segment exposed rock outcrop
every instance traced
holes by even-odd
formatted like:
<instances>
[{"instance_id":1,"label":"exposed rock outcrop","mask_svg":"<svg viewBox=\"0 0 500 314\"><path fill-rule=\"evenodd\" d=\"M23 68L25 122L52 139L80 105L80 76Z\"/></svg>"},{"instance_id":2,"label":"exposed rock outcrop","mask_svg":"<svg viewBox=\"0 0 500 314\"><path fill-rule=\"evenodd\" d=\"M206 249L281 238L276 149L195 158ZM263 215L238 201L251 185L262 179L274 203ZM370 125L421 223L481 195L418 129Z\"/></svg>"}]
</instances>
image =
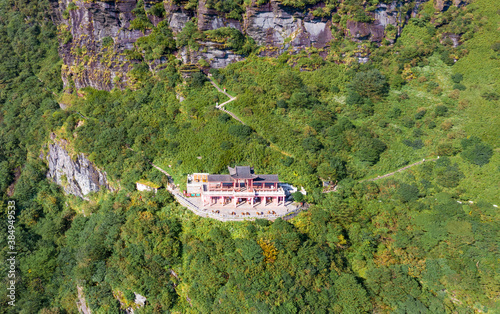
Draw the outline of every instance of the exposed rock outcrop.
<instances>
[{"instance_id":1,"label":"exposed rock outcrop","mask_svg":"<svg viewBox=\"0 0 500 314\"><path fill-rule=\"evenodd\" d=\"M186 10L181 6L177 5L172 2L167 2L164 6L166 13L166 18L168 22L170 27L175 34L181 32L187 22L194 16L194 12L191 10Z\"/></svg>"},{"instance_id":2,"label":"exposed rock outcrop","mask_svg":"<svg viewBox=\"0 0 500 314\"><path fill-rule=\"evenodd\" d=\"M375 42L380 42L384 37L385 26L379 23L367 23L352 21L348 20L347 23L347 28L349 31L351 38L359 41L364 40L369 40Z\"/></svg>"},{"instance_id":3,"label":"exposed rock outcrop","mask_svg":"<svg viewBox=\"0 0 500 314\"><path fill-rule=\"evenodd\" d=\"M232 63L242 60L244 57L241 55L235 54L231 49L225 48L222 44L214 42L206 41L208 42L203 42L199 49L195 51L187 48L188 47L182 47L177 54L177 57L181 59L185 64L194 64L199 63L201 59L205 60L212 68L223 68Z\"/></svg>"},{"instance_id":4,"label":"exposed rock outcrop","mask_svg":"<svg viewBox=\"0 0 500 314\"><path fill-rule=\"evenodd\" d=\"M442 34L441 43L445 44L449 43L447 42L448 40L450 44L451 43L454 48L458 47L461 43L461 35L457 34L449 33L444 33Z\"/></svg>"},{"instance_id":5,"label":"exposed rock outcrop","mask_svg":"<svg viewBox=\"0 0 500 314\"><path fill-rule=\"evenodd\" d=\"M257 44L265 47L264 55L279 55L285 50L291 47L293 51L303 50L307 47L323 48L332 40L331 25L331 21L325 18L316 18L310 13L304 13L304 9L299 9L282 6L279 1L273 0L266 4L259 6L253 2L253 4L247 8L244 18L244 29L246 33L255 40Z\"/></svg>"},{"instance_id":6,"label":"exposed rock outcrop","mask_svg":"<svg viewBox=\"0 0 500 314\"><path fill-rule=\"evenodd\" d=\"M453 5L457 7L460 7L465 5L470 1L468 0L436 0L434 6L437 10L444 11L449 10L447 9Z\"/></svg>"},{"instance_id":7,"label":"exposed rock outcrop","mask_svg":"<svg viewBox=\"0 0 500 314\"><path fill-rule=\"evenodd\" d=\"M56 142L49 145L49 151L47 157L49 169L47 177L59 185L62 186L65 192L82 198L89 199L85 196L92 192L99 192L102 188L112 190L107 181L106 173L97 169L95 165L91 162L82 154L77 155L76 160L73 160L68 152L65 148L65 141Z\"/></svg>"},{"instance_id":8,"label":"exposed rock outcrop","mask_svg":"<svg viewBox=\"0 0 500 314\"><path fill-rule=\"evenodd\" d=\"M77 286L77 288L78 298L76 302L79 313L86 314L90 314L92 313L88 305L87 304L85 297L83 293L83 289L81 286Z\"/></svg>"},{"instance_id":9,"label":"exposed rock outcrop","mask_svg":"<svg viewBox=\"0 0 500 314\"><path fill-rule=\"evenodd\" d=\"M127 75L131 65L122 53L127 49L132 49L135 41L149 33L130 29L130 21L135 18L132 12L136 5L136 0L124 0L117 2L92 2L64 0L59 4L59 11L67 11L68 19L64 19L62 14L60 17L59 35L62 42L59 50L64 63L62 70L62 76L65 87L82 88L88 86L98 89L109 90L115 86L122 87L127 84ZM160 19L152 17L153 23L158 23Z\"/></svg>"},{"instance_id":10,"label":"exposed rock outcrop","mask_svg":"<svg viewBox=\"0 0 500 314\"><path fill-rule=\"evenodd\" d=\"M394 1L391 3L382 3L378 4L376 10L367 14L374 20L371 22L361 22L349 20L347 22L345 34L355 41L367 40L378 43L381 43L383 39L387 39L389 42L394 43L395 38L400 35L404 26L408 22L409 18L414 16L418 13L420 6L429 0L423 0L409 1L407 0L402 2ZM396 34L388 34L386 28L391 24L396 30Z\"/></svg>"},{"instance_id":11,"label":"exposed rock outcrop","mask_svg":"<svg viewBox=\"0 0 500 314\"><path fill-rule=\"evenodd\" d=\"M359 42L367 40L378 43L394 42L409 19L417 14L421 5L430 0L408 0L380 3L368 10L362 22L350 15L342 22L332 23L333 14L345 14L340 12L341 5L323 17L314 16L312 12L325 9L325 3L321 2L301 8L283 6L279 0L271 0L265 4L258 5L256 0L251 1L239 19L228 18L227 14L211 8L207 0L199 0L196 7L192 2L167 0L162 2L165 10L164 18L146 13L147 19L155 26L161 21L165 19L175 35L179 34L189 20L196 21L199 31L205 31L225 27L231 27L254 39L257 44L262 47L259 51L262 56L277 56L286 51L295 54L310 47L327 48L333 38L332 31L336 34L343 34L352 40ZM114 2L71 0L52 1L54 11L53 18L59 23L60 53L63 60L62 76L66 88L79 88L90 86L99 89L109 90L115 87L122 88L131 84L128 74L136 59L126 57L126 51L134 48L136 40L151 33L149 25L142 31L130 29L131 22L137 17L131 12L137 7L137 0L125 0ZM198 40L200 48L196 51L183 47L176 51L175 55L185 63L197 64L202 58L213 68L224 67L243 58L220 43ZM434 4L437 9L444 11L451 5L462 6L470 0L436 0ZM167 59L163 57L159 60L148 61L150 71L157 71ZM161 2L158 0L144 1L144 12ZM328 53L322 49L321 56L325 57Z\"/></svg>"}]
</instances>

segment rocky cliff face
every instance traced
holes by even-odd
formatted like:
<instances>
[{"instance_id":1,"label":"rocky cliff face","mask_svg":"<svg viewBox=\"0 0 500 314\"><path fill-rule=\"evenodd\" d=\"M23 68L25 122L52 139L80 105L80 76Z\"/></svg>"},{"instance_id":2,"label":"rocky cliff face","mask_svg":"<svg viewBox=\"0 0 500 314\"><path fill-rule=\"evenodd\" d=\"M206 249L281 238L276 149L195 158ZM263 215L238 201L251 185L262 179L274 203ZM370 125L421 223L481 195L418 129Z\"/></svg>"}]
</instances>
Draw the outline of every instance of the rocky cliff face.
<instances>
[{"instance_id":1,"label":"rocky cliff face","mask_svg":"<svg viewBox=\"0 0 500 314\"><path fill-rule=\"evenodd\" d=\"M225 27L235 28L253 39L261 47L260 54L267 56L276 56L286 51L294 54L309 47L327 48L333 38L332 29L339 31L352 40L360 42L364 40L381 43L386 39L390 42L394 42L409 18L417 13L421 5L428 0L405 0L378 4L367 13L371 22L362 22L352 19L350 15L340 21L334 22L332 16L345 13L337 12L340 7L323 17L317 17L312 14L315 9L322 9L326 6L322 2L303 8L284 7L279 0L270 0L267 4L259 5L254 0L247 6L240 19L230 19L224 14L209 7L206 0L199 0L196 8L187 9L188 2L180 2L152 0L144 3L145 12L160 2L166 11L162 18L148 13L147 17L154 27L165 18L174 35L180 33L189 20L196 21L199 31L205 31ZM134 48L134 44L138 38L149 35L151 30L132 30L129 25L136 17L132 12L137 5L137 0L123 0L115 2L61 0L53 3L54 15L59 24L60 53L64 61L62 75L65 86L79 88L89 86L99 89L109 90L114 87L123 88L129 83L128 73L135 60L129 61L125 52ZM212 67L220 68L243 58L223 45L209 41L199 41L200 49L194 50L184 47L179 48L175 55L185 63L198 63L202 59ZM452 5L461 6L467 0L436 0L435 7L440 10L445 10ZM150 69L154 69L166 60L157 60L150 63ZM394 26L388 31L388 25Z\"/></svg>"},{"instance_id":2,"label":"rocky cliff face","mask_svg":"<svg viewBox=\"0 0 500 314\"><path fill-rule=\"evenodd\" d=\"M60 54L64 62L62 70L62 76L65 87L71 87L80 88L88 86L98 89L109 90L115 86L122 87L126 85L128 72L130 68L130 63L122 53L127 49L132 49L135 41L139 38L146 35L140 31L130 29L130 21L135 18L131 12L136 6L136 0L127 0L116 2L91 2L63 0L54 4L57 19L59 20Z\"/></svg>"},{"instance_id":3,"label":"rocky cliff face","mask_svg":"<svg viewBox=\"0 0 500 314\"><path fill-rule=\"evenodd\" d=\"M49 152L47 158L49 169L47 177L59 185L62 186L65 192L86 199L86 195L92 192L99 192L102 188L111 190L107 181L106 173L98 170L83 154L79 154L74 161L66 150L64 141L60 141L53 144L49 144Z\"/></svg>"},{"instance_id":4,"label":"rocky cliff face","mask_svg":"<svg viewBox=\"0 0 500 314\"><path fill-rule=\"evenodd\" d=\"M245 14L244 25L245 32L256 41L258 45L265 47L265 50L260 54L267 55L278 55L289 49L293 53L309 47L323 48L328 44L333 37L331 29L332 21L326 18L315 18L311 12L305 13L303 9L293 8L282 6L279 1L272 0L267 4L259 6L254 3L248 7Z\"/></svg>"}]
</instances>

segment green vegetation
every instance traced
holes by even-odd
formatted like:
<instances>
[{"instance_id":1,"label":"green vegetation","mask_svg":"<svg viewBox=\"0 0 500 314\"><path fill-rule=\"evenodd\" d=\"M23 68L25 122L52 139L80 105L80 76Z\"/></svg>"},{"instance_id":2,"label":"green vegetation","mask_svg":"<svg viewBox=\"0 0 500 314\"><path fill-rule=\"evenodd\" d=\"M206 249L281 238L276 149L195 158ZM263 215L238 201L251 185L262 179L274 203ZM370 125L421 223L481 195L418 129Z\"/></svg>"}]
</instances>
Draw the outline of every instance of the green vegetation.
<instances>
[{"instance_id":1,"label":"green vegetation","mask_svg":"<svg viewBox=\"0 0 500 314\"><path fill-rule=\"evenodd\" d=\"M327 59L312 63L299 60L318 56L316 51L272 59L254 56L254 45L238 31L226 28L202 33L191 21L175 39L164 21L153 29L140 2L134 11L137 30L152 29L151 34L138 40L129 57L137 62L129 74L135 88L107 92L85 88L63 97L57 41L69 43L71 32L50 23L48 1L32 2L0 1L0 205L0 250L7 257L7 201L16 201L17 284L16 308L8 307L6 294L0 296L0 304L5 312L48 313L76 312L77 286L81 287L88 304L95 313L118 313L122 303L134 307L135 292L147 298L146 306L136 312L349 313L442 313L499 312L499 216L498 211L500 166L498 116L499 110L498 3L491 0L480 0L463 8L436 13L432 3L425 4L422 13L411 20L394 46L370 47L370 63L349 62L359 48L341 37L332 41ZM312 205L292 220L227 222L201 218L180 206L164 188L155 193L134 191L138 181L165 187L168 178L151 166L151 161L172 173L176 183L184 184L187 172L227 173L227 165L253 165L259 173L278 173L281 180L306 188L307 194L294 193L294 200ZM46 155L51 133L67 141L67 150L86 154L120 190L93 194L88 202L63 193L61 188L46 179ZM170 55L177 46L195 48L201 38L223 43L250 56L224 69L210 71L218 84L239 96L226 107L244 121L244 125L214 106L226 100L196 67L181 64ZM343 1L338 10L364 20L359 1ZM463 34L461 46L453 48L441 35L459 29ZM383 179L367 181L425 158L425 162ZM336 192L322 193L322 181L338 182ZM149 66L161 56L165 61L152 76ZM71 99L71 107L63 111L54 99ZM214 3L228 12L235 10L235 3ZM150 11L155 17L164 14L155 4ZM103 38L102 46L112 47L112 38ZM0 286L5 292L9 281L3 280ZM8 265L0 267L5 276Z\"/></svg>"},{"instance_id":2,"label":"green vegetation","mask_svg":"<svg viewBox=\"0 0 500 314\"><path fill-rule=\"evenodd\" d=\"M136 46L143 55L145 61L160 59L162 56L170 54L175 50L176 44L172 32L168 26L168 23L165 21L161 21L153 30L150 35L139 38L136 42Z\"/></svg>"},{"instance_id":3,"label":"green vegetation","mask_svg":"<svg viewBox=\"0 0 500 314\"><path fill-rule=\"evenodd\" d=\"M160 18L164 17L166 13L164 8L164 4L161 2L154 4L148 12L155 16Z\"/></svg>"},{"instance_id":4,"label":"green vegetation","mask_svg":"<svg viewBox=\"0 0 500 314\"><path fill-rule=\"evenodd\" d=\"M245 37L240 31L234 28L227 27L223 27L217 29L205 32L208 40L213 40L217 41L224 42L226 46L238 54L248 55L256 49L256 45L253 39L249 37Z\"/></svg>"},{"instance_id":5,"label":"green vegetation","mask_svg":"<svg viewBox=\"0 0 500 314\"><path fill-rule=\"evenodd\" d=\"M153 28L153 24L151 22L148 18L146 13L144 9L144 2L143 0L139 0L138 2L137 0L136 8L132 10L133 15L134 13L135 19L130 22L130 29L136 30L140 30L144 33L146 30L151 29Z\"/></svg>"},{"instance_id":6,"label":"green vegetation","mask_svg":"<svg viewBox=\"0 0 500 314\"><path fill-rule=\"evenodd\" d=\"M177 35L177 45L178 47L187 46L193 49L197 50L199 47L199 45L197 41L198 40L202 39L204 36L202 32L198 30L197 25L192 21L188 21L185 25L181 32Z\"/></svg>"},{"instance_id":7,"label":"green vegetation","mask_svg":"<svg viewBox=\"0 0 500 314\"><path fill-rule=\"evenodd\" d=\"M207 0L206 3L207 8L214 9L220 12L226 13L226 18L238 19L242 20L242 14L245 12L243 4L244 0Z\"/></svg>"}]
</instances>

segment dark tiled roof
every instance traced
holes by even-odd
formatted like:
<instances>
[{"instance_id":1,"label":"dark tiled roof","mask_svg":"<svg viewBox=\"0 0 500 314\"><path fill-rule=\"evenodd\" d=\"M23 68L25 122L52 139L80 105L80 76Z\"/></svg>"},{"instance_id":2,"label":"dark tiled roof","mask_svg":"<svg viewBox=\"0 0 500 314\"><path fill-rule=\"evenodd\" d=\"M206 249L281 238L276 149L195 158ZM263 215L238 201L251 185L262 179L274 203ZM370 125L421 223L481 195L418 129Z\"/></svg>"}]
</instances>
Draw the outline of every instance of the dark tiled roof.
<instances>
[{"instance_id":1,"label":"dark tiled roof","mask_svg":"<svg viewBox=\"0 0 500 314\"><path fill-rule=\"evenodd\" d=\"M208 182L233 182L233 180L230 175L223 175L211 174L207 176Z\"/></svg>"},{"instance_id":2,"label":"dark tiled roof","mask_svg":"<svg viewBox=\"0 0 500 314\"><path fill-rule=\"evenodd\" d=\"M230 173L229 175L209 174L207 178L209 182L233 182L234 179L253 179L257 183L270 183L279 182L278 175L273 174L267 175L255 175L253 172L253 167L245 166L242 167L238 166L234 168L228 167Z\"/></svg>"},{"instance_id":3,"label":"dark tiled roof","mask_svg":"<svg viewBox=\"0 0 500 314\"><path fill-rule=\"evenodd\" d=\"M237 166L233 168L229 167L228 168L231 177L235 179L252 179L257 177L253 174L253 167L245 166Z\"/></svg>"},{"instance_id":4,"label":"dark tiled roof","mask_svg":"<svg viewBox=\"0 0 500 314\"><path fill-rule=\"evenodd\" d=\"M259 183L264 182L279 182L278 177L279 176L274 174L268 175L263 175L259 174L255 180L254 178L254 182Z\"/></svg>"}]
</instances>

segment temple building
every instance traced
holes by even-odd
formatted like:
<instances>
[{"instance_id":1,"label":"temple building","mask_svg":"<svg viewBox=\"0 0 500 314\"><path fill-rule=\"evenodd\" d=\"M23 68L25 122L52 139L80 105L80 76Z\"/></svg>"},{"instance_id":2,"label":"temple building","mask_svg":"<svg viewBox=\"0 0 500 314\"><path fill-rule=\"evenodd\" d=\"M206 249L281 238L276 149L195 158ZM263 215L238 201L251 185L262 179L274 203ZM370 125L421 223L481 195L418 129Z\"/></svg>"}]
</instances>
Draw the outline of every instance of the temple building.
<instances>
[{"instance_id":1,"label":"temple building","mask_svg":"<svg viewBox=\"0 0 500 314\"><path fill-rule=\"evenodd\" d=\"M201 196L202 206L207 207L214 205L232 207L236 208L242 205L252 206L268 206L272 207L284 205L287 194L286 190L281 187L278 179L278 175L274 174L270 175L254 174L253 167L245 166L237 166L233 168L229 167L229 175L224 175L201 173L195 173L188 176L187 190L186 193L189 196Z\"/></svg>"}]
</instances>

